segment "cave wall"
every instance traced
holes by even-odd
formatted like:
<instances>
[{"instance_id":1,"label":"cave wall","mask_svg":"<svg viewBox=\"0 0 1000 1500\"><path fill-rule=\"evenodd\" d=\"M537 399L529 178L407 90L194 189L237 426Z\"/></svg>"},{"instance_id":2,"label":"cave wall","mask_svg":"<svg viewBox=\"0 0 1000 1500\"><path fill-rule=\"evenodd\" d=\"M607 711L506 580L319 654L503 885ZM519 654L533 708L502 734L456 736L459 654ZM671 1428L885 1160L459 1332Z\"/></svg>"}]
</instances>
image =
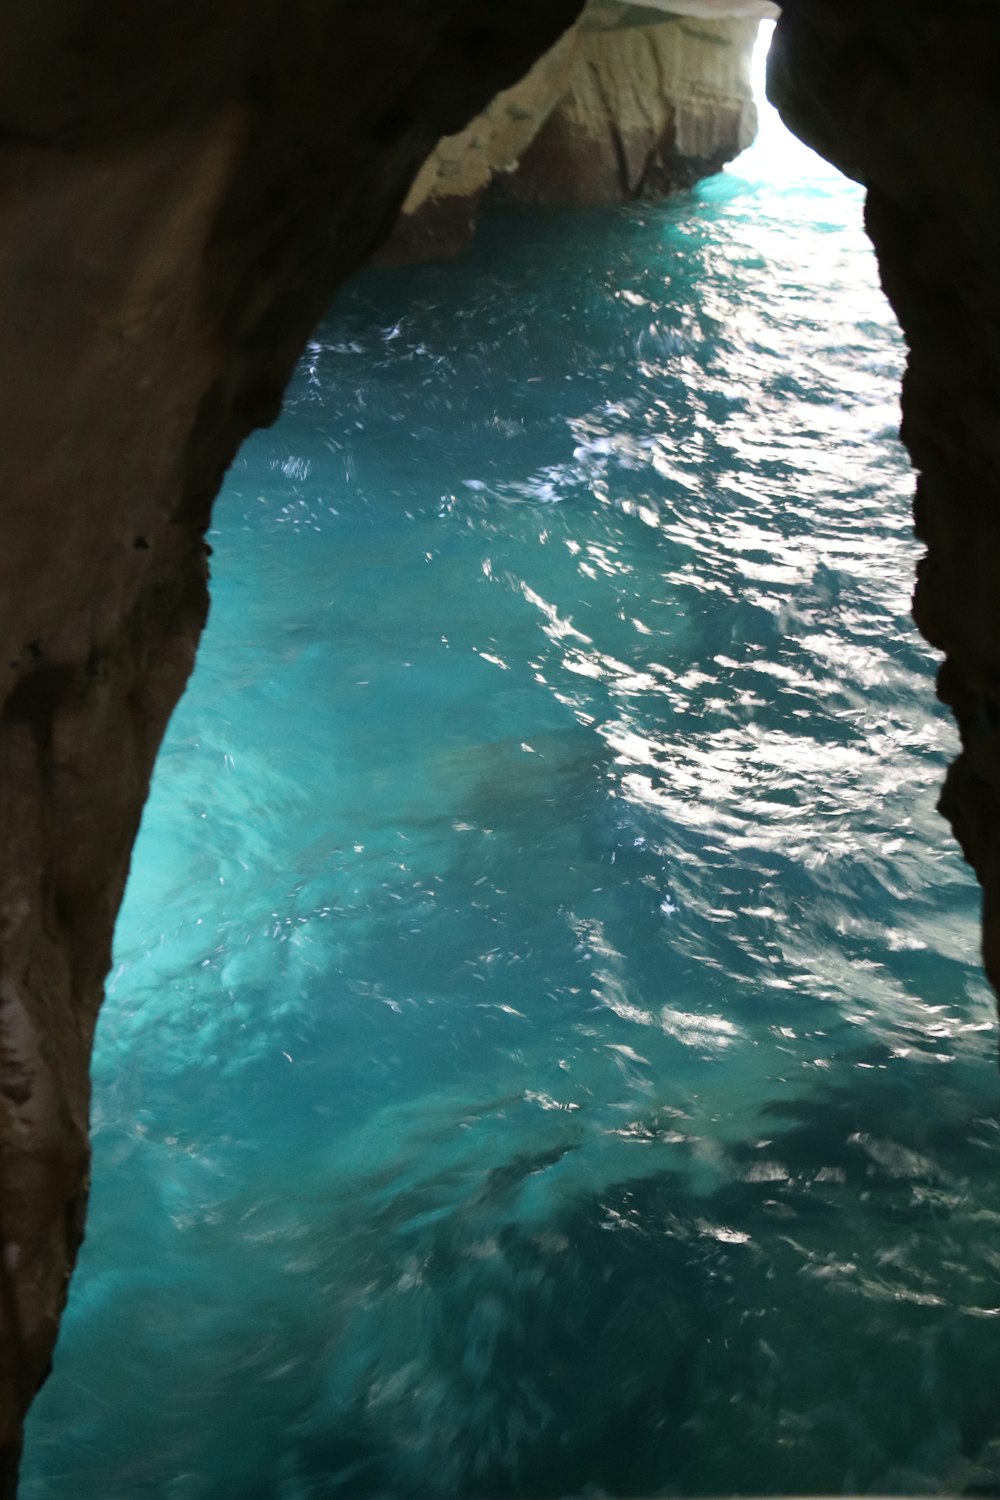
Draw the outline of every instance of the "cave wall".
<instances>
[{"instance_id":1,"label":"cave wall","mask_svg":"<svg viewBox=\"0 0 1000 1500\"><path fill-rule=\"evenodd\" d=\"M161 734L190 670L207 608L205 526L224 471L248 431L275 418L294 361L334 291L392 224L411 180L438 137L455 131L530 65L577 15L577 0L393 0L367 7L327 0L178 0L167 6L136 6L132 0L33 0L0 13L0 361L2 365L0 649L0 1495L13 1494L23 1414L47 1369L84 1218L88 1160L89 1052L129 857Z\"/></svg>"},{"instance_id":2,"label":"cave wall","mask_svg":"<svg viewBox=\"0 0 1000 1500\"><path fill-rule=\"evenodd\" d=\"M876 248L883 286L902 327L909 350L902 397L902 435L916 470L915 532L927 549L917 571L913 616L926 639L945 655L938 677L939 696L954 710L962 751L950 769L939 805L983 887L983 953L988 979L1000 993L1000 173L1000 13L991 5L964 0L948 5L927 0L800 0L788 4L777 30L769 67L769 92L791 130L867 188L866 225Z\"/></svg>"}]
</instances>

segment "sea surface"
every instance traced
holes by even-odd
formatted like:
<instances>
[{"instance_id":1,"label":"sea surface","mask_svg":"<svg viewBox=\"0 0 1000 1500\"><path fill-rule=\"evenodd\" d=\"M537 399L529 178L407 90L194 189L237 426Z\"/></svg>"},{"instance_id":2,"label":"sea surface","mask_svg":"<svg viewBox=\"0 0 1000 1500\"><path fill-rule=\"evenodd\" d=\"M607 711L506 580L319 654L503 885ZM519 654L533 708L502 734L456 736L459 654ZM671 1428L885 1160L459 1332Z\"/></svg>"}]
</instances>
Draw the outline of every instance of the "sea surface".
<instances>
[{"instance_id":1,"label":"sea surface","mask_svg":"<svg viewBox=\"0 0 1000 1500\"><path fill-rule=\"evenodd\" d=\"M912 477L896 435L903 348L862 229L862 192L789 139L769 114L759 144L720 176L662 205L577 213L491 211L471 252L455 264L365 273L346 290L302 358L281 422L246 445L216 510L213 611L196 674L169 730L137 851L96 1053L93 1208L52 1376L31 1419L24 1500L421 1500L982 1490L1000 1478L1000 1124L994 1012L978 967L977 891L933 805L955 735L933 696L934 657L910 623Z\"/></svg>"}]
</instances>

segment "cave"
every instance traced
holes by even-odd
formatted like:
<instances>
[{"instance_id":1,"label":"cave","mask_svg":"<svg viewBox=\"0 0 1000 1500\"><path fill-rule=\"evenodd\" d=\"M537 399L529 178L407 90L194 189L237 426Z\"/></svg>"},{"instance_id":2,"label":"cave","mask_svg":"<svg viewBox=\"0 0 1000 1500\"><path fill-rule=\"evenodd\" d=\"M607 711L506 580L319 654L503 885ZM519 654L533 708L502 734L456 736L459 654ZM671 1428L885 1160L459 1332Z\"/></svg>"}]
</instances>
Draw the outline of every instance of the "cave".
<instances>
[{"instance_id":1,"label":"cave","mask_svg":"<svg viewBox=\"0 0 1000 1500\"><path fill-rule=\"evenodd\" d=\"M580 8L573 3L391 6L365 14L319 3L179 6L135 17L124 4L95 8L57 0L5 17L6 433L4 636L9 670L0 724L5 818L0 975L2 1135L0 1412L5 1492L14 1494L23 1418L49 1367L70 1274L83 1232L88 1180L89 1057L128 865L158 746L191 670L208 603L206 532L221 479L249 432L276 419L293 367L337 287L376 252L391 260L439 233L462 244L472 229L468 212L398 216L438 140L455 136L557 43ZM940 804L983 888L983 955L987 976L997 984L995 612L993 370L995 76L1000 25L987 6L788 0L778 22L769 88L795 133L867 190L867 221L884 285L908 343L902 433L917 474L914 517L922 546L913 611L924 638L944 656L937 687L962 737ZM565 179L573 142L558 119L531 172L504 185L531 200ZM608 167L631 189L637 182L625 139ZM686 8L711 19L740 8L701 1Z\"/></svg>"}]
</instances>

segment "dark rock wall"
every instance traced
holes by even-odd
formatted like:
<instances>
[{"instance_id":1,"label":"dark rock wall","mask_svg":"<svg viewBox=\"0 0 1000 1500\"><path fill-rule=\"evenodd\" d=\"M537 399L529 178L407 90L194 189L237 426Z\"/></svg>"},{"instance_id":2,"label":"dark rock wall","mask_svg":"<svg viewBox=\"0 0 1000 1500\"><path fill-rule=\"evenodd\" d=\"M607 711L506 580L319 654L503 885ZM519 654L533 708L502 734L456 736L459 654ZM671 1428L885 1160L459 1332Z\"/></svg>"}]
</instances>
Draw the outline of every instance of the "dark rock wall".
<instances>
[{"instance_id":1,"label":"dark rock wall","mask_svg":"<svg viewBox=\"0 0 1000 1500\"><path fill-rule=\"evenodd\" d=\"M120 896L157 746L190 670L207 607L205 527L224 469L250 428L273 419L300 348L337 287L387 230L419 165L441 134L456 131L551 44L579 9L575 0L378 0L366 5L325 0L34 1L3 6L0 16L0 467L0 1359L0 1494L12 1494L22 1416L46 1371L84 1218L88 1154L89 1054Z\"/></svg>"},{"instance_id":2,"label":"dark rock wall","mask_svg":"<svg viewBox=\"0 0 1000 1500\"><path fill-rule=\"evenodd\" d=\"M977 0L788 0L772 51L769 90L791 129L868 188L867 225L877 251L882 280L910 347L903 391L903 437L918 472L914 513L917 536L927 545L914 593L914 616L927 641L946 654L939 676L939 694L955 713L963 747L948 776L940 804L984 889L984 962L993 987L1000 992L1000 90L1000 10Z\"/></svg>"}]
</instances>

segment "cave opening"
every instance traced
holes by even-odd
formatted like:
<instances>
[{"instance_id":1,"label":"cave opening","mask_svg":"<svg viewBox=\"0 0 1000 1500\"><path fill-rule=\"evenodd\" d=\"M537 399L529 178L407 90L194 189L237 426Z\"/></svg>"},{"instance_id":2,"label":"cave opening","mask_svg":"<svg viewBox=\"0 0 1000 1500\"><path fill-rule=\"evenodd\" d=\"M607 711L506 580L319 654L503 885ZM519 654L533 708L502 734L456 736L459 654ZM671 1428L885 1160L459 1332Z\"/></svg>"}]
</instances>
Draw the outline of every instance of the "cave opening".
<instances>
[{"instance_id":1,"label":"cave opening","mask_svg":"<svg viewBox=\"0 0 1000 1500\"><path fill-rule=\"evenodd\" d=\"M794 145L774 168L757 155L664 205L541 215L497 208L459 263L364 273L314 335L278 426L254 438L237 460L216 513L213 622L163 751L123 919L95 1065L95 1181L90 1224L53 1377L35 1408L23 1492L31 1500L94 1496L547 1495L583 1490L709 1493L960 1487L992 1478L990 1249L983 1227L999 1209L990 1003L978 971L972 885L931 806L953 740L931 697L932 656L909 622L911 472L893 437L902 352L860 224L861 191L823 167L807 183Z\"/></svg>"}]
</instances>

